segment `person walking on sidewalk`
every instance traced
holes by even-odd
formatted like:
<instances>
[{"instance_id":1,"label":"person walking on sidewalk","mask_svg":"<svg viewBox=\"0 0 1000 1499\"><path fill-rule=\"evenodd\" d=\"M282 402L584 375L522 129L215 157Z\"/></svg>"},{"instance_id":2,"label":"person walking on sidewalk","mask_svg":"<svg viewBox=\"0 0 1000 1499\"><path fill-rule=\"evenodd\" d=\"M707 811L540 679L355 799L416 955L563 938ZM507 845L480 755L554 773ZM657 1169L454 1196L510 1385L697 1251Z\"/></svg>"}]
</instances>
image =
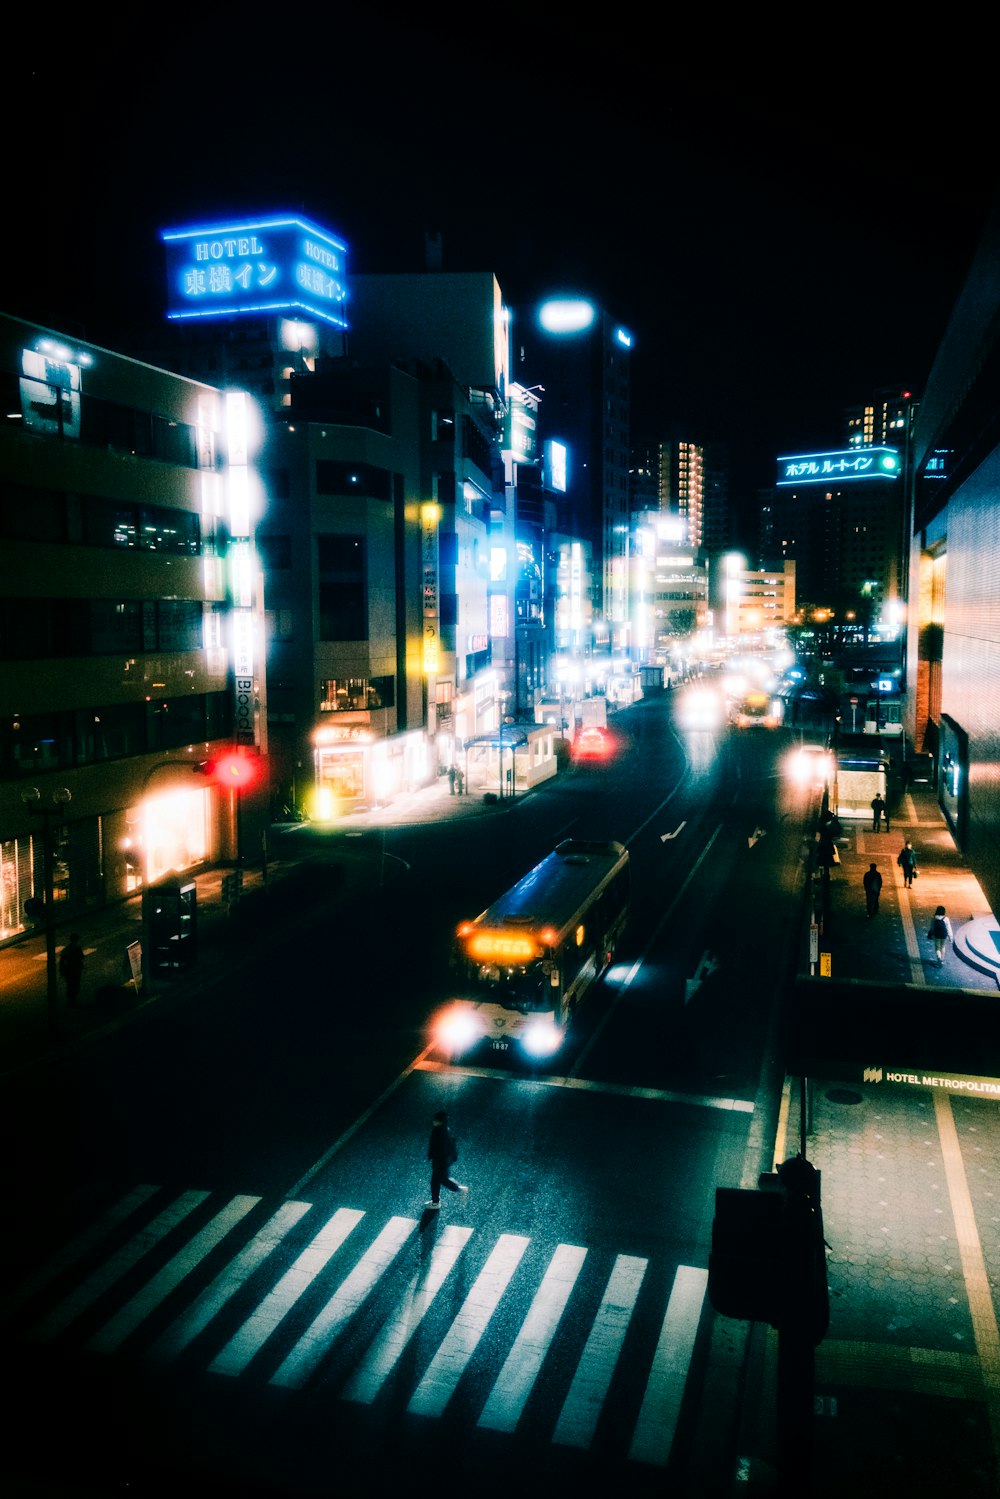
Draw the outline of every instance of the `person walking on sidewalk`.
<instances>
[{"instance_id":1,"label":"person walking on sidewalk","mask_svg":"<svg viewBox=\"0 0 1000 1499\"><path fill-rule=\"evenodd\" d=\"M881 831L881 822L884 815L886 818L886 830L888 831L888 819L886 803L878 791L870 803L873 814L873 832L877 833Z\"/></svg>"},{"instance_id":2,"label":"person walking on sidewalk","mask_svg":"<svg viewBox=\"0 0 1000 1499\"><path fill-rule=\"evenodd\" d=\"M62 949L59 962L59 971L66 984L67 1000L70 1007L82 1007L79 999L84 961L84 954L78 934L73 933L67 945Z\"/></svg>"},{"instance_id":3,"label":"person walking on sidewalk","mask_svg":"<svg viewBox=\"0 0 1000 1499\"><path fill-rule=\"evenodd\" d=\"M908 889L912 888L913 879L917 874L916 855L911 841L907 840L897 856L897 863L901 870L904 878L904 886Z\"/></svg>"},{"instance_id":4,"label":"person walking on sidewalk","mask_svg":"<svg viewBox=\"0 0 1000 1499\"><path fill-rule=\"evenodd\" d=\"M872 862L862 881L866 897L866 909L868 920L875 916L878 910L879 900L883 881L876 864Z\"/></svg>"},{"instance_id":5,"label":"person walking on sidewalk","mask_svg":"<svg viewBox=\"0 0 1000 1499\"><path fill-rule=\"evenodd\" d=\"M428 1148L428 1158L431 1163L431 1196L426 1207L436 1210L440 1208L440 1191L443 1186L454 1192L467 1192L468 1188L451 1177L451 1168L458 1157L457 1143L448 1123L447 1113L443 1110L434 1115Z\"/></svg>"},{"instance_id":6,"label":"person walking on sidewalk","mask_svg":"<svg viewBox=\"0 0 1000 1499\"><path fill-rule=\"evenodd\" d=\"M933 946L937 966L943 966L945 948L948 941L952 940L953 935L950 921L942 904L936 907L927 935Z\"/></svg>"}]
</instances>

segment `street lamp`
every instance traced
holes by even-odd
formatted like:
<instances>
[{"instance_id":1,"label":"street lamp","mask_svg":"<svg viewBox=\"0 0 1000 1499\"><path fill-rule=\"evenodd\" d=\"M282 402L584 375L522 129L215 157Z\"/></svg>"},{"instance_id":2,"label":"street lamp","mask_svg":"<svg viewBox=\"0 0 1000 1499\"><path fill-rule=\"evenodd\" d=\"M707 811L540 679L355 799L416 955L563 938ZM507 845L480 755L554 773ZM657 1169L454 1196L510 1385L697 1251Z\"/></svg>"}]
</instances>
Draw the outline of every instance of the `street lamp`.
<instances>
[{"instance_id":1,"label":"street lamp","mask_svg":"<svg viewBox=\"0 0 1000 1499\"><path fill-rule=\"evenodd\" d=\"M50 1030L54 1033L58 1027L58 976L56 960L54 894L54 857L52 822L54 818L63 819L65 806L71 801L71 793L66 787L52 791L51 805L43 805L40 791L36 786L21 791L22 800L29 814L41 817L43 821L44 897L44 919L46 942L47 988L47 1017Z\"/></svg>"}]
</instances>

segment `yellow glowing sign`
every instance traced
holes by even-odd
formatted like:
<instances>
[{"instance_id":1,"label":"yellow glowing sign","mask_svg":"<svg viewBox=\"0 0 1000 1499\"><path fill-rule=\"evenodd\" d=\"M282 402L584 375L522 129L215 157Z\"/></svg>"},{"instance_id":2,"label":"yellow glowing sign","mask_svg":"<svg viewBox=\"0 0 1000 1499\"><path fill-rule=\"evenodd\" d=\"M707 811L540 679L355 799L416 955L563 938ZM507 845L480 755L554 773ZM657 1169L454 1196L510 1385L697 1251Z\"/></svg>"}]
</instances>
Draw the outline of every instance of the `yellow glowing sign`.
<instances>
[{"instance_id":1,"label":"yellow glowing sign","mask_svg":"<svg viewBox=\"0 0 1000 1499\"><path fill-rule=\"evenodd\" d=\"M492 930L481 930L468 939L467 950L470 956L478 961L509 964L529 962L537 955L536 943L528 936L518 933L511 933Z\"/></svg>"}]
</instances>

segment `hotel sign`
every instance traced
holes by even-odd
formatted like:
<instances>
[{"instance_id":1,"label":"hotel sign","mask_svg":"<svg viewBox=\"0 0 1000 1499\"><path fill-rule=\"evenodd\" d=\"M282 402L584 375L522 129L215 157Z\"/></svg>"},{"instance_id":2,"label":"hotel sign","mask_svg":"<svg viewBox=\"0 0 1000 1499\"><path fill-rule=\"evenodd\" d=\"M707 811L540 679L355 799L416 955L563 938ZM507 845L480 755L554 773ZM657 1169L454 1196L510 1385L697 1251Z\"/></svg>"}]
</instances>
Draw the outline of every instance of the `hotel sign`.
<instances>
[{"instance_id":1,"label":"hotel sign","mask_svg":"<svg viewBox=\"0 0 1000 1499\"><path fill-rule=\"evenodd\" d=\"M898 450L884 447L869 447L854 449L779 457L777 487L799 487L809 484L841 485L846 482L861 480L894 480L901 476L901 464Z\"/></svg>"},{"instance_id":2,"label":"hotel sign","mask_svg":"<svg viewBox=\"0 0 1000 1499\"><path fill-rule=\"evenodd\" d=\"M318 319L346 329L346 244L304 218L277 215L241 222L161 230L166 256L168 321L283 313L304 319Z\"/></svg>"}]
</instances>

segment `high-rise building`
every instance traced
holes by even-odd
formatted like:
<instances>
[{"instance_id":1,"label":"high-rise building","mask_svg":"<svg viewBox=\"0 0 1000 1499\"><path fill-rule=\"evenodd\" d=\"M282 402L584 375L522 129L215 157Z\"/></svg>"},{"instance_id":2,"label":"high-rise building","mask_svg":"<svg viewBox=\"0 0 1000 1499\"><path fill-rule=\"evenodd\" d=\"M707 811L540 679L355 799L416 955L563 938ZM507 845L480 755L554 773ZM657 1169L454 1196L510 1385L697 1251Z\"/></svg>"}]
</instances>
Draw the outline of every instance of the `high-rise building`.
<instances>
[{"instance_id":1,"label":"high-rise building","mask_svg":"<svg viewBox=\"0 0 1000 1499\"><path fill-rule=\"evenodd\" d=\"M766 516L768 536L761 541L767 549L762 559L766 567L785 560L796 562L796 591L803 604L833 609L840 623L859 616L861 612L877 613L902 598L904 575L903 472L901 454L894 448L876 447L787 456L778 460L778 481Z\"/></svg>"},{"instance_id":2,"label":"high-rise building","mask_svg":"<svg viewBox=\"0 0 1000 1499\"><path fill-rule=\"evenodd\" d=\"M593 637L588 648L600 652L628 651L629 643L628 591L630 353L633 337L605 310L588 302L559 300L515 311L512 327L512 374L527 387L540 384L544 391L539 417L542 436L564 442L570 455L566 489L558 505L558 531L583 543L591 559L590 596Z\"/></svg>"},{"instance_id":3,"label":"high-rise building","mask_svg":"<svg viewBox=\"0 0 1000 1499\"><path fill-rule=\"evenodd\" d=\"M903 452L907 451L919 403L911 391L892 387L875 391L869 399L857 405L847 408L844 414L844 437L848 447L870 447L885 446L894 447Z\"/></svg>"},{"instance_id":4,"label":"high-rise building","mask_svg":"<svg viewBox=\"0 0 1000 1499\"><path fill-rule=\"evenodd\" d=\"M671 439L659 443L659 507L661 512L678 517L681 522L687 545L697 551L703 545L705 479L704 450L701 445L687 440Z\"/></svg>"}]
</instances>

